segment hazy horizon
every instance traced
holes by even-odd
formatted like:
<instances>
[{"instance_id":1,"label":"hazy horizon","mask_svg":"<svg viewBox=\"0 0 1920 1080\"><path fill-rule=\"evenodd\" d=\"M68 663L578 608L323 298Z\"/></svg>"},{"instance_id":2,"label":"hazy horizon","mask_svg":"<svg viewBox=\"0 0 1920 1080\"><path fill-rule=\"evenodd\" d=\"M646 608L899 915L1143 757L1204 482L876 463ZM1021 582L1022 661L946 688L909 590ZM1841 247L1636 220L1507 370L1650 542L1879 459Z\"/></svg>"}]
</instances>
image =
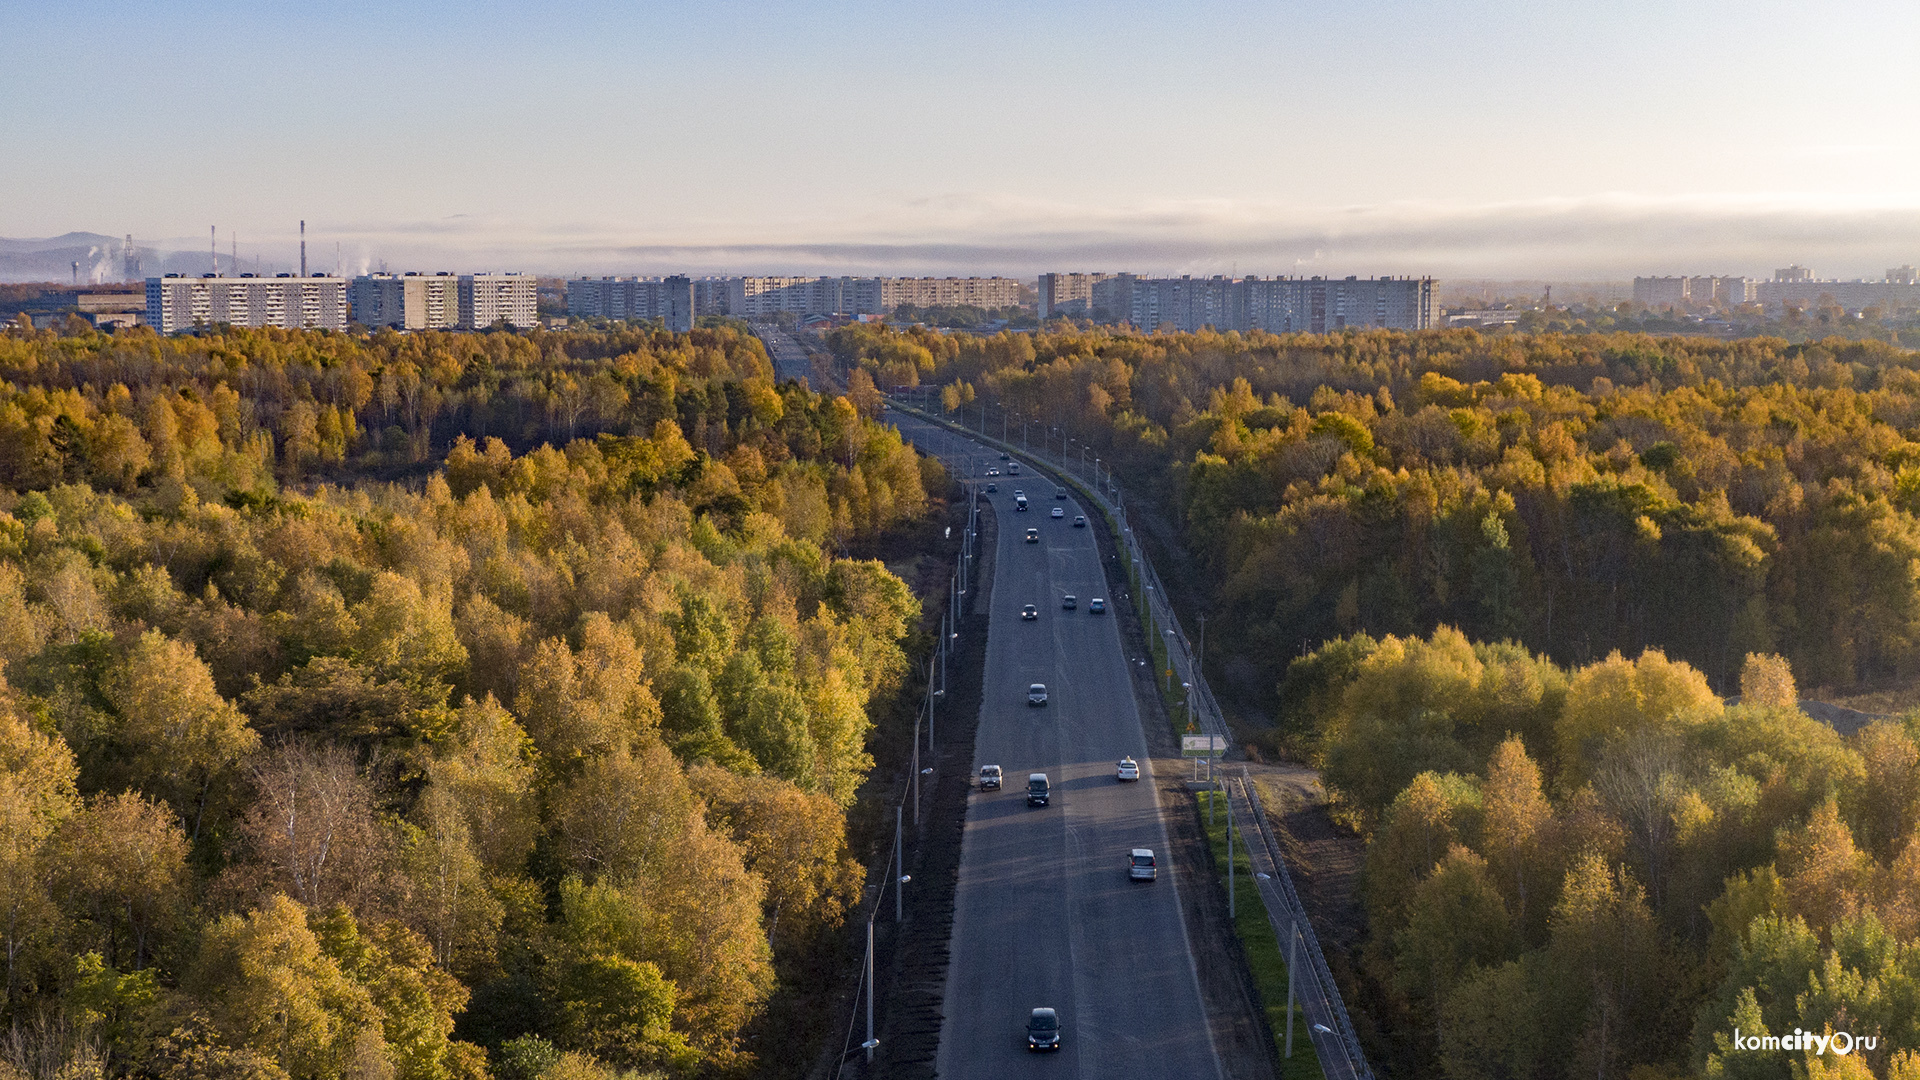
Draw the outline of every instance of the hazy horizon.
<instances>
[{"instance_id":1,"label":"hazy horizon","mask_svg":"<svg viewBox=\"0 0 1920 1080\"><path fill-rule=\"evenodd\" d=\"M0 159L0 237L133 233L139 246L205 251L207 226L219 226L221 255L291 266L303 217L314 264L345 269L516 269L542 273L1034 274L1051 270L1617 280L1650 273L1766 274L1792 261L1846 279L1920 261L1920 137L1903 115L1920 77L1899 53L1920 25L1911 5L1861 4L1844 20L1813 21L1787 3L1705 4L1678 11L1636 0L1593 20L1582 7L1403 2L1252 9L1203 3L1105 8L1069 3L900 11L873 5L709 5L700 9L473 6L454 27L432 14L374 6L14 9L0 13L10 63L0 67L0 139L31 152Z\"/></svg>"}]
</instances>

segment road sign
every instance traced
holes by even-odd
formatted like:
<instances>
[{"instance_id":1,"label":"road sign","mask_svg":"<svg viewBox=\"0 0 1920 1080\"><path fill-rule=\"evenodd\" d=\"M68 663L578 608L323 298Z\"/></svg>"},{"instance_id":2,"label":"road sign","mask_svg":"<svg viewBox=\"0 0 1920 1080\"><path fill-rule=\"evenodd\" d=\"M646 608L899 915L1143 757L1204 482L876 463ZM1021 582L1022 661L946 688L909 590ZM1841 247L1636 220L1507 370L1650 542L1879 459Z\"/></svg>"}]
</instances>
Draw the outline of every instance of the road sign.
<instances>
[{"instance_id":1,"label":"road sign","mask_svg":"<svg viewBox=\"0 0 1920 1080\"><path fill-rule=\"evenodd\" d=\"M1213 757L1222 756L1227 749L1226 737L1202 735L1182 735L1182 756L1191 757Z\"/></svg>"}]
</instances>

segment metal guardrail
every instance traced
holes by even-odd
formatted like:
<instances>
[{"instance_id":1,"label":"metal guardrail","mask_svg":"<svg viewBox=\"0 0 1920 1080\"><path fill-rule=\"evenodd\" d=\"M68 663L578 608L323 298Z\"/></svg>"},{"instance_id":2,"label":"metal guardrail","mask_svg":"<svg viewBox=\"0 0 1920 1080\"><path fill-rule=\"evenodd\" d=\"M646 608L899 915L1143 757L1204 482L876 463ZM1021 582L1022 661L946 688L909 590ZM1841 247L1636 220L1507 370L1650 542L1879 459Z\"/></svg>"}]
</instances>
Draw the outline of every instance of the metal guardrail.
<instances>
[{"instance_id":1,"label":"metal guardrail","mask_svg":"<svg viewBox=\"0 0 1920 1080\"><path fill-rule=\"evenodd\" d=\"M1073 470L1072 465L1044 451L1040 454L946 420L895 400L894 405L912 414L1055 472L1094 500L1120 525L1120 535L1143 586L1152 623L1171 632L1167 651L1170 664L1187 688L1195 723L1205 734L1232 737L1223 713L1198 665L1191 643L1174 610L1163 583L1127 520L1124 495L1109 471L1107 478L1090 480ZM1285 915L1302 932L1310 970L1331 1010L1348 1062L1358 1080L1374 1080L1340 993L1293 882L1280 848L1243 768L1242 778L1262 840L1277 872Z\"/></svg>"},{"instance_id":2,"label":"metal guardrail","mask_svg":"<svg viewBox=\"0 0 1920 1080\"><path fill-rule=\"evenodd\" d=\"M1367 1063L1338 986L1325 959L1325 955L1292 880L1280 847L1268 821L1257 790L1250 780L1243 765L1241 772L1244 803L1251 812L1258 832L1269 854L1289 918L1302 935L1310 968L1336 1023L1336 1033L1342 1042L1354 1074L1362 1080L1372 1080L1373 1075Z\"/></svg>"}]
</instances>

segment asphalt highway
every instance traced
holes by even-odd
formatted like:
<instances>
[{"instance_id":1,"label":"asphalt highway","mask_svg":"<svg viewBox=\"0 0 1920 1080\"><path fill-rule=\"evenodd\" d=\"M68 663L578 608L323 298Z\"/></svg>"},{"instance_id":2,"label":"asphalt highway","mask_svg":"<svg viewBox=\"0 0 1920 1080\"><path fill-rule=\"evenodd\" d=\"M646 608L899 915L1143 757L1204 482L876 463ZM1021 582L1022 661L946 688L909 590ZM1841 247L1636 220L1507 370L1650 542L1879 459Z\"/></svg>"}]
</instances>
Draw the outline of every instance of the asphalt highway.
<instances>
[{"instance_id":1,"label":"asphalt highway","mask_svg":"<svg viewBox=\"0 0 1920 1080\"><path fill-rule=\"evenodd\" d=\"M937 1070L942 1078L1117 1077L1219 1078L1222 1074L1207 1023L1174 881L1131 681L1114 614L1090 614L1088 600L1108 595L1092 529L1073 527L1073 516L1090 512L1073 498L1058 499L1054 483L1023 470L1024 476L994 478L998 534L982 705L973 769L997 763L1005 773L1003 790L973 793L964 832ZM894 412L890 418L922 449L946 459L959 475L980 478L987 467L1005 468L997 454L943 429ZM1024 1027L1029 1010L1043 1005L1060 1011L1063 1049L1046 1055L1027 1052ZM1156 849L1163 873L1152 883L1128 880L1127 853L1135 846ZM1052 805L1029 809L1023 795L1030 772L1045 772L1052 783ZM1115 780L1115 765L1123 755L1139 760L1145 779L1137 784ZM1044 708L1027 705L1028 685L1046 683L1050 701ZM1018 614L1026 603L1038 607L1039 619L1023 622ZM1025 490L1031 509L1015 511L1014 490ZM1028 527L1039 529L1039 543L1024 542ZM1077 597L1076 610L1062 610L1065 594Z\"/></svg>"}]
</instances>

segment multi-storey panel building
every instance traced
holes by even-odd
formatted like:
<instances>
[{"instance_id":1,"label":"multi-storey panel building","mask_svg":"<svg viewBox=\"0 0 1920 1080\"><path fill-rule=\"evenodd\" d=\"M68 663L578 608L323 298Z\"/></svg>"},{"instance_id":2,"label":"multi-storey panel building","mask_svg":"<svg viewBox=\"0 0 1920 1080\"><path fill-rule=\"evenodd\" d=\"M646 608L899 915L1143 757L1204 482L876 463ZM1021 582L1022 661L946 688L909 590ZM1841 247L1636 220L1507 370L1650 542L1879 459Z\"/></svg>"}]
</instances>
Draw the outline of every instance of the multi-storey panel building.
<instances>
[{"instance_id":1,"label":"multi-storey panel building","mask_svg":"<svg viewBox=\"0 0 1920 1080\"><path fill-rule=\"evenodd\" d=\"M1090 286L1092 317L1103 321L1129 323L1147 331L1167 326L1188 332L1210 327L1219 330L1322 333L1347 328L1427 329L1434 325L1431 278L1328 278L1144 278L1129 274L1117 274Z\"/></svg>"},{"instance_id":2,"label":"multi-storey panel building","mask_svg":"<svg viewBox=\"0 0 1920 1080\"><path fill-rule=\"evenodd\" d=\"M882 311L883 279L846 277L750 276L725 279L725 313L749 319L788 311L797 315L844 315L877 314Z\"/></svg>"},{"instance_id":3,"label":"multi-storey panel building","mask_svg":"<svg viewBox=\"0 0 1920 1080\"><path fill-rule=\"evenodd\" d=\"M275 327L345 330L350 320L349 287L346 279L321 276L219 277L211 274L196 278L173 275L146 279L147 323L161 333L173 333L198 327L222 324L245 327Z\"/></svg>"},{"instance_id":4,"label":"multi-storey panel building","mask_svg":"<svg viewBox=\"0 0 1920 1080\"><path fill-rule=\"evenodd\" d=\"M353 279L351 294L354 321L370 328L388 327L412 330L445 330L459 327L459 297L458 278L450 272L429 275L416 273L362 275Z\"/></svg>"},{"instance_id":5,"label":"multi-storey panel building","mask_svg":"<svg viewBox=\"0 0 1920 1080\"><path fill-rule=\"evenodd\" d=\"M1015 279L999 277L950 278L881 278L881 307L887 312L904 305L924 307L974 306L989 309L1019 306L1021 283Z\"/></svg>"},{"instance_id":6,"label":"multi-storey panel building","mask_svg":"<svg viewBox=\"0 0 1920 1080\"><path fill-rule=\"evenodd\" d=\"M1754 286L1754 300L1776 313L1788 306L1809 310L1832 302L1851 314L1875 307L1885 314L1912 311L1920 307L1920 285L1898 270L1890 271L1888 278L1879 281L1857 280L1824 280L1812 278L1811 273L1797 266L1776 272L1776 280L1757 282Z\"/></svg>"},{"instance_id":7,"label":"multi-storey panel building","mask_svg":"<svg viewBox=\"0 0 1920 1080\"><path fill-rule=\"evenodd\" d=\"M694 315L698 309L698 282L683 276L662 278L627 278L613 277L573 279L566 284L569 317L643 321L661 318L668 329L683 332L691 329Z\"/></svg>"},{"instance_id":8,"label":"multi-storey panel building","mask_svg":"<svg viewBox=\"0 0 1920 1080\"><path fill-rule=\"evenodd\" d=\"M1058 315L1090 317L1094 307L1093 295L1096 285L1110 279L1115 275L1100 273L1047 273L1039 276L1037 311L1038 317L1043 320Z\"/></svg>"},{"instance_id":9,"label":"multi-storey panel building","mask_svg":"<svg viewBox=\"0 0 1920 1080\"><path fill-rule=\"evenodd\" d=\"M1736 306L1752 301L1754 283L1742 276L1672 276L1638 277L1634 278L1633 301L1652 308L1668 308L1684 306Z\"/></svg>"},{"instance_id":10,"label":"multi-storey panel building","mask_svg":"<svg viewBox=\"0 0 1920 1080\"><path fill-rule=\"evenodd\" d=\"M519 273L478 273L458 276L459 327L470 330L486 329L502 322L519 329L531 328L537 325L537 282L533 276Z\"/></svg>"}]
</instances>

